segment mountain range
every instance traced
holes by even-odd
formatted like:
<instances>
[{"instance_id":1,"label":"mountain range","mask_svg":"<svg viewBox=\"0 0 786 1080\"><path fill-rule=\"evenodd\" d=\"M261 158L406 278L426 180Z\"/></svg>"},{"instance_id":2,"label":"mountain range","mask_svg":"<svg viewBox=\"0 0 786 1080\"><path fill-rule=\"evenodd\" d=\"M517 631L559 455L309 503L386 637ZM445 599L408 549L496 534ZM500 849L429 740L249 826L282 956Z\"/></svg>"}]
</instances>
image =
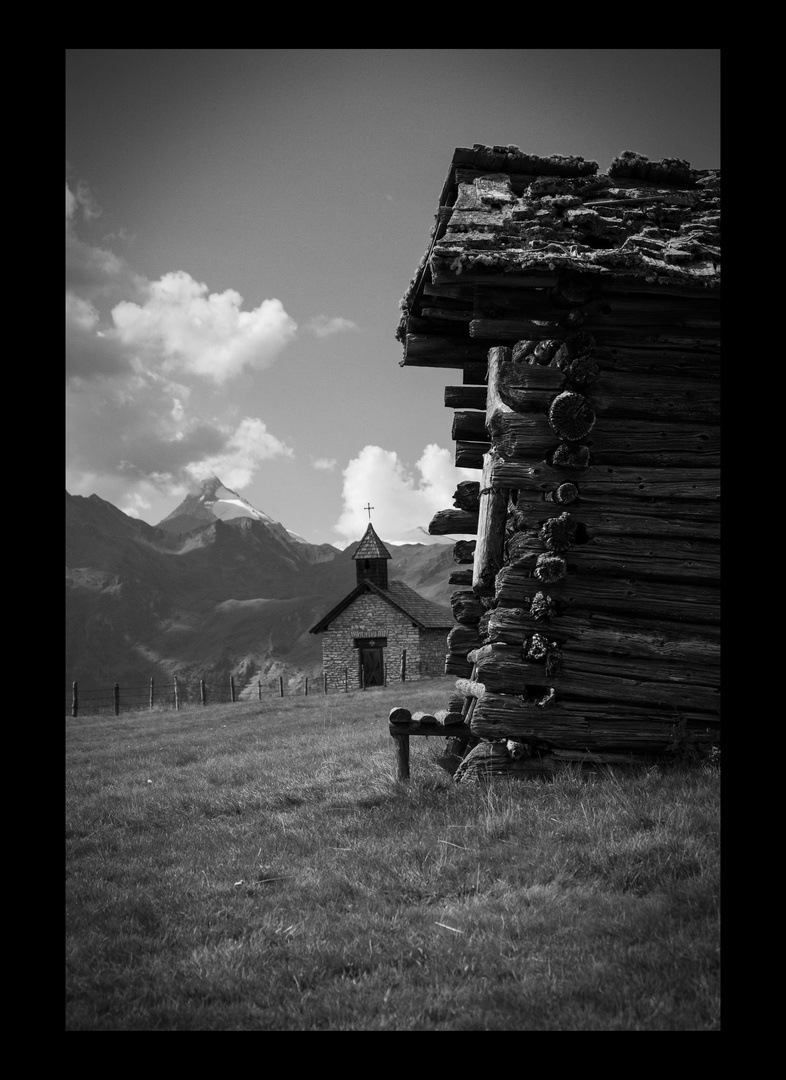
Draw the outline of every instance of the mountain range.
<instances>
[{"instance_id":1,"label":"mountain range","mask_svg":"<svg viewBox=\"0 0 786 1080\"><path fill-rule=\"evenodd\" d=\"M355 586L354 542L342 551L330 544L310 544L256 508L213 476L200 484L171 514L154 526L127 515L99 496L66 496L66 687L76 681L81 688L107 689L114 685L143 686L151 679L199 681L227 686L232 675L239 695L252 693L259 679L265 686L282 676L292 689L321 671L321 640L307 631ZM448 575L454 567L451 545L415 543L389 546L389 579L402 580L428 599L449 607Z\"/></svg>"}]
</instances>

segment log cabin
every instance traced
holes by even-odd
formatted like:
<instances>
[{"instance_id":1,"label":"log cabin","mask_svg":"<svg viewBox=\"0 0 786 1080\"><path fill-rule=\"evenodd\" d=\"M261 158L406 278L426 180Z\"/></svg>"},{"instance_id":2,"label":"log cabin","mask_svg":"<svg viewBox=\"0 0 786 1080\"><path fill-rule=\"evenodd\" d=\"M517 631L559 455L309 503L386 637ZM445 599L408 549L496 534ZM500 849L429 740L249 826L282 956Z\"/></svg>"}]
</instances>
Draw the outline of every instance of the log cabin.
<instances>
[{"instance_id":1,"label":"log cabin","mask_svg":"<svg viewBox=\"0 0 786 1080\"><path fill-rule=\"evenodd\" d=\"M527 760L637 760L679 749L719 744L720 572L719 473L720 303L720 173L695 169L682 159L654 161L626 150L601 173L598 164L578 157L528 155L515 146L476 146L455 149L425 253L402 300L397 337L403 347L402 367L444 367L457 466L477 470L479 480L458 485L453 506L437 513L428 530L434 534L467 536L455 545L453 616L446 670L479 689L470 727L497 771L525 771Z\"/></svg>"}]
</instances>

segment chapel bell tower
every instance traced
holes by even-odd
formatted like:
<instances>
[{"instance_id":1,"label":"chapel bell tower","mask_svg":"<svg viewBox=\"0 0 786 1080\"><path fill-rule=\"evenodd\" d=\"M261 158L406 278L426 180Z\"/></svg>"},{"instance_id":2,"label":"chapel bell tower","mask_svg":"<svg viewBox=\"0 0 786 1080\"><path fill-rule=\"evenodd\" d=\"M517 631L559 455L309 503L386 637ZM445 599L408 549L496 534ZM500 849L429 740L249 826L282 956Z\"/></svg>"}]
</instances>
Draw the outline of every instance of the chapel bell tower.
<instances>
[{"instance_id":1,"label":"chapel bell tower","mask_svg":"<svg viewBox=\"0 0 786 1080\"><path fill-rule=\"evenodd\" d=\"M384 589L388 589L388 570L387 563L392 557L369 523L365 533L352 557L356 562L357 581L360 585L365 579L378 587Z\"/></svg>"}]
</instances>

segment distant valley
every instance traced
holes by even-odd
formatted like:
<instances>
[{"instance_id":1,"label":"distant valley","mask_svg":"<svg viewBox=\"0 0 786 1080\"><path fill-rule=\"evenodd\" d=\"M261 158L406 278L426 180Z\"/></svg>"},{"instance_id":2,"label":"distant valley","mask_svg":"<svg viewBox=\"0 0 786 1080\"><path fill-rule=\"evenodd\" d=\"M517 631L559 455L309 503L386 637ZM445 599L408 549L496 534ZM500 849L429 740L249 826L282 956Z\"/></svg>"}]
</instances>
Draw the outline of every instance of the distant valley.
<instances>
[{"instance_id":1,"label":"distant valley","mask_svg":"<svg viewBox=\"0 0 786 1080\"><path fill-rule=\"evenodd\" d=\"M355 586L354 542L345 549L307 543L212 477L155 527L127 515L98 496L66 496L66 686L107 688L115 684L140 686L150 680L199 680L227 685L231 674L240 693L249 693L259 679L264 685L281 676L292 689L321 670L321 639L307 631ZM449 607L448 575L454 566L451 544L390 546L389 578L402 580L429 599Z\"/></svg>"}]
</instances>

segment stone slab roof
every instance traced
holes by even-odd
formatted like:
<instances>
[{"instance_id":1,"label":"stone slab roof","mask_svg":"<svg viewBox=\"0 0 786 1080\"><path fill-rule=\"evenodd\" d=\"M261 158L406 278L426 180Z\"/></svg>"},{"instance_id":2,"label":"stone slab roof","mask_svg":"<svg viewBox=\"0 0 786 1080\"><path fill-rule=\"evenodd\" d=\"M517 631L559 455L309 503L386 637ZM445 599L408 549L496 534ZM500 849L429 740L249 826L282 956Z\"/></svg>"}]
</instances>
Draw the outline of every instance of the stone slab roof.
<instances>
[{"instance_id":1,"label":"stone slab roof","mask_svg":"<svg viewBox=\"0 0 786 1080\"><path fill-rule=\"evenodd\" d=\"M627 150L614 160L603 174L596 163L577 157L539 157L524 153L514 146L478 146L456 149L444 186L430 244L400 305L403 313L397 336L403 342L409 316L420 314L423 284L478 282L485 277L514 284L530 275L529 285L549 287L555 274L567 271L596 275L603 280L647 288L702 290L708 297L720 291L720 170L694 170L682 159L665 159L655 162Z\"/></svg>"}]
</instances>

